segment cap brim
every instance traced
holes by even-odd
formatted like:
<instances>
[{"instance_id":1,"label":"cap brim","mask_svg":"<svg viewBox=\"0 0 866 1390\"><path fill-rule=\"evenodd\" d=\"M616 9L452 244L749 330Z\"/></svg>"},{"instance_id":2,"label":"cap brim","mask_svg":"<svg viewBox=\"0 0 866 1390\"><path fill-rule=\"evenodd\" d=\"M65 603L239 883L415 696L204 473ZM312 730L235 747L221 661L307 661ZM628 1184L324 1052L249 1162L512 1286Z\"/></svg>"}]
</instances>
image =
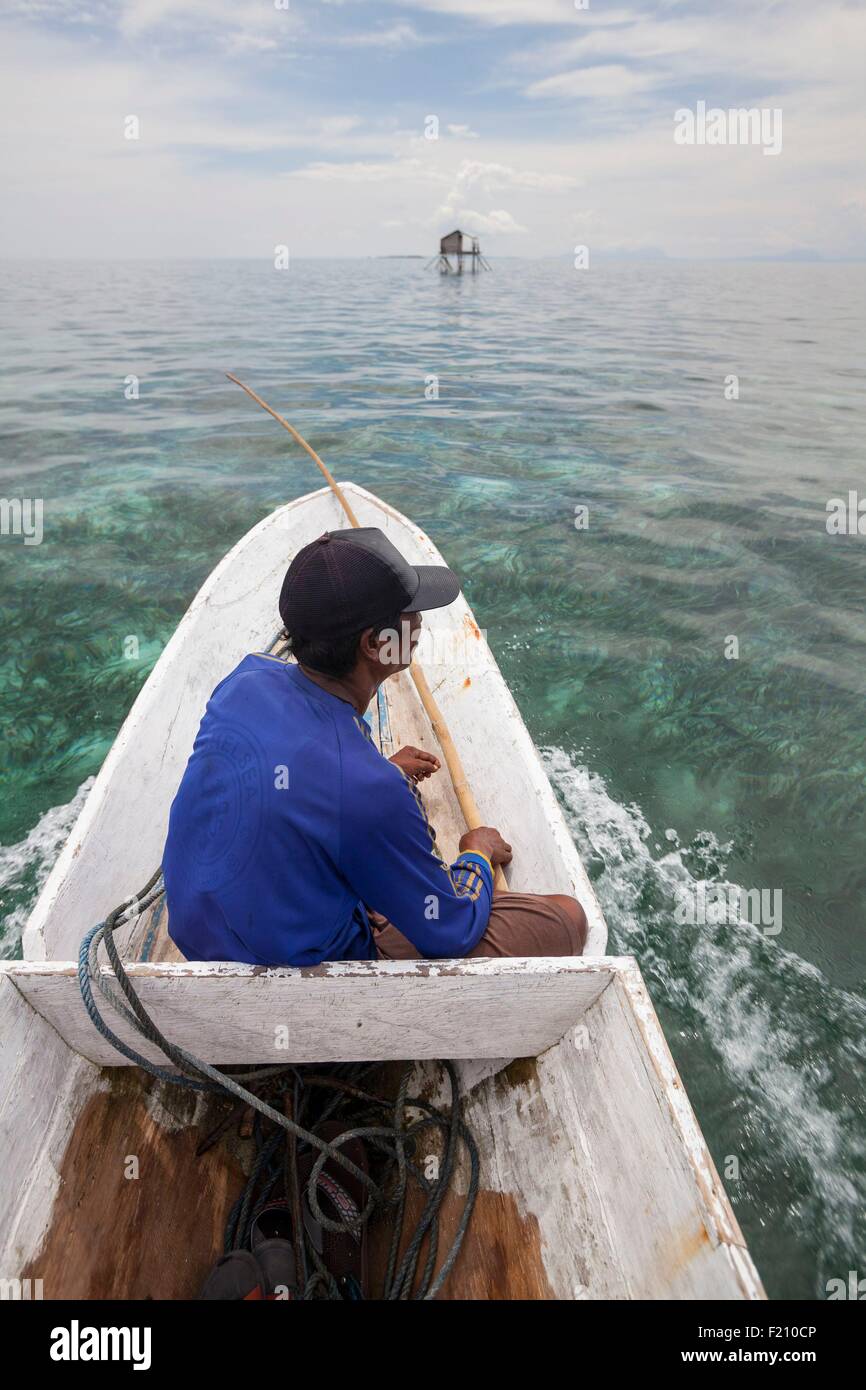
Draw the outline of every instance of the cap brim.
<instances>
[{"instance_id":1,"label":"cap brim","mask_svg":"<svg viewBox=\"0 0 866 1390\"><path fill-rule=\"evenodd\" d=\"M451 604L460 594L460 582L456 574L447 567L441 566L420 566L414 567L419 579L418 588L412 600L405 605L404 611L415 612L440 608Z\"/></svg>"}]
</instances>

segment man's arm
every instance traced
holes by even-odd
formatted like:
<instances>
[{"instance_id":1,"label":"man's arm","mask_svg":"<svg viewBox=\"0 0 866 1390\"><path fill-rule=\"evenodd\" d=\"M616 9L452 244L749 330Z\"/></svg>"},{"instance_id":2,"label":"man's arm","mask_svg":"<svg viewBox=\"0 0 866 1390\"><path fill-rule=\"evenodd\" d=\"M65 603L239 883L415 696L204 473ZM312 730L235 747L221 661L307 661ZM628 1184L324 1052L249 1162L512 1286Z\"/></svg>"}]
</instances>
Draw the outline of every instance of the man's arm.
<instances>
[{"instance_id":1,"label":"man's arm","mask_svg":"<svg viewBox=\"0 0 866 1390\"><path fill-rule=\"evenodd\" d=\"M427 959L467 956L485 932L492 902L494 860L509 861L510 850L493 831L487 853L470 845L483 836L481 831L471 832L460 843L469 842L451 867L445 864L435 849L434 839L418 793L402 774L383 768L368 796L344 797L339 869L361 899L391 922Z\"/></svg>"}]
</instances>

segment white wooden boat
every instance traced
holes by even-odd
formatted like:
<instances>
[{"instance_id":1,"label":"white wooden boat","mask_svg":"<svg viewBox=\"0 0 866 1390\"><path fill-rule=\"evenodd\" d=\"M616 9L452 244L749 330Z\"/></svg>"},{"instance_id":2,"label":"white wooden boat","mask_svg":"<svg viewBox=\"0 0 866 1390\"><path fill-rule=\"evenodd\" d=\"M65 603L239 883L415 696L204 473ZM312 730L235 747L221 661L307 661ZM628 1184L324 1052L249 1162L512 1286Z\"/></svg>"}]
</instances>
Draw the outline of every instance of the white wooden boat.
<instances>
[{"instance_id":1,"label":"white wooden boat","mask_svg":"<svg viewBox=\"0 0 866 1390\"><path fill-rule=\"evenodd\" d=\"M634 959L605 956L607 930L598 903L523 721L464 599L428 616L424 669L458 749L485 823L496 825L517 849L507 877L514 890L575 893L587 911L590 935L583 959L329 963L315 968L263 970L240 964L181 961L156 911L124 929L123 956L142 1002L168 1037L213 1064L273 1061L274 1023L291 1022L291 1061L459 1058L467 1117L481 1153L481 1191L468 1242L442 1296L484 1298L761 1298L761 1284L682 1085ZM160 860L171 802L212 687L249 651L266 649L274 639L276 595L290 557L312 537L346 524L335 495L326 487L277 510L246 535L216 568L193 603L138 696L31 916L24 938L24 960L0 965L0 1275L41 1282L44 1297L192 1297L216 1249L233 1181L232 1156L216 1148L193 1164L203 1105L132 1067L94 1029L82 1006L74 963L85 932L145 882ZM371 718L374 734L386 754L407 742L439 751L413 686L403 674L387 682ZM380 525L413 563L442 562L436 547L416 526L370 493L343 484L362 525ZM445 769L424 788L441 848L450 856L464 827ZM116 1031L157 1062L162 1055L120 1024ZM129 1180L128 1156L138 1157L141 1172L158 1181Z\"/></svg>"}]
</instances>

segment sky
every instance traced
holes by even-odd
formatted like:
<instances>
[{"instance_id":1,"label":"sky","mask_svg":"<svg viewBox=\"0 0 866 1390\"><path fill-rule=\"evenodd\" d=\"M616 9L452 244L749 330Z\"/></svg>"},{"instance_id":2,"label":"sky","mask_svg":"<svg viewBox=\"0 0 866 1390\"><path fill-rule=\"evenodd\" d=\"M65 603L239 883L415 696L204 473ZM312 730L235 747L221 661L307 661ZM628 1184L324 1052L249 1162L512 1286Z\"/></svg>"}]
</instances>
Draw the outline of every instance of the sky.
<instances>
[{"instance_id":1,"label":"sky","mask_svg":"<svg viewBox=\"0 0 866 1390\"><path fill-rule=\"evenodd\" d=\"M602 0L64 0L4 0L0 20L0 118L2 122L0 256L45 258L273 256L275 245L287 245L292 257L433 254L440 235L456 227L479 235L485 255L568 256L578 244L599 255L661 255L677 258L866 257L864 74L866 70L866 4L861 0L693 0L651 0L639 5ZM701 103L711 108L752 107L781 112L782 150L768 156L759 144L677 144L675 113Z\"/></svg>"}]
</instances>

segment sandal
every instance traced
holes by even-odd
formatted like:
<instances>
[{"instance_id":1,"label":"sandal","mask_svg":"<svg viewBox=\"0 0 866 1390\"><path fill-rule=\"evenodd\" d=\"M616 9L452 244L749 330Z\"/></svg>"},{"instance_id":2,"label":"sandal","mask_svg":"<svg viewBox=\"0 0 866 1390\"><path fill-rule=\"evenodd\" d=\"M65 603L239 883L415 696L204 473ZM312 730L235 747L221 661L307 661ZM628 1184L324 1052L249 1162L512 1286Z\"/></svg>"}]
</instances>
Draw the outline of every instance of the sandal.
<instances>
[{"instance_id":1,"label":"sandal","mask_svg":"<svg viewBox=\"0 0 866 1390\"><path fill-rule=\"evenodd\" d=\"M265 1208L254 1223L252 1237L253 1251L237 1250L221 1257L211 1271L199 1296L200 1300L241 1301L267 1300L272 1301L296 1301L298 1296L295 1255L291 1241L277 1235L267 1236L268 1208Z\"/></svg>"},{"instance_id":2,"label":"sandal","mask_svg":"<svg viewBox=\"0 0 866 1390\"><path fill-rule=\"evenodd\" d=\"M314 1216L310 1206L308 1190L310 1176L321 1151L313 1149L298 1160L298 1174L302 1197L303 1220L309 1238L325 1266L334 1278L343 1297L350 1300L366 1298L368 1289L367 1225L356 1225L369 1199L369 1190L366 1184L345 1169L338 1161L328 1158L319 1172L315 1189L320 1211L332 1220L342 1221L356 1228L337 1232L328 1231ZM351 1139L343 1145L336 1143L347 1130L346 1125L332 1120L323 1124L317 1130L319 1137L334 1145L365 1174L369 1171L365 1147L360 1139Z\"/></svg>"}]
</instances>

